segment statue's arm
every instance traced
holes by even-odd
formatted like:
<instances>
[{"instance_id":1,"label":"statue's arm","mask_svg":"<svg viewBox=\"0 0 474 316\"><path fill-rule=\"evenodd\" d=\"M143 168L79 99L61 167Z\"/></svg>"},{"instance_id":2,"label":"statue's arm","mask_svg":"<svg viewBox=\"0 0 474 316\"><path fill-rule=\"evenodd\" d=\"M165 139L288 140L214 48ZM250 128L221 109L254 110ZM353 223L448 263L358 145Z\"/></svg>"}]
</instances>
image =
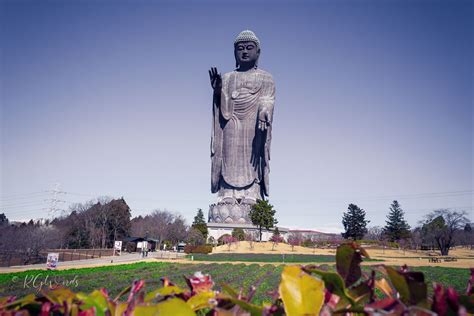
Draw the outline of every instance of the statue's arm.
<instances>
[{"instance_id":1,"label":"statue's arm","mask_svg":"<svg viewBox=\"0 0 474 316\"><path fill-rule=\"evenodd\" d=\"M263 131L267 129L271 125L273 118L273 112L275 96L275 86L272 78L270 76L264 86L264 90L260 98L259 102L258 125L259 129Z\"/></svg>"}]
</instances>

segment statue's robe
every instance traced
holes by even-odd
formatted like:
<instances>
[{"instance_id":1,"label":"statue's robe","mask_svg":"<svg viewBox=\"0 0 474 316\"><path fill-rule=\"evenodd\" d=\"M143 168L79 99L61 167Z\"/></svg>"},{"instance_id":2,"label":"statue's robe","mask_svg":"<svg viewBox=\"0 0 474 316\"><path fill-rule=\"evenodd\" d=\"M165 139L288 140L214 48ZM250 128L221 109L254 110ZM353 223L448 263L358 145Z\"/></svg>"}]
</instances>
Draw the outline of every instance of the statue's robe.
<instances>
[{"instance_id":1,"label":"statue's robe","mask_svg":"<svg viewBox=\"0 0 474 316\"><path fill-rule=\"evenodd\" d=\"M255 183L260 186L260 198L269 194L269 171L270 149L275 89L274 83L271 75L260 69L253 69L246 72L233 71L224 75L222 79L222 87L220 100L214 97L213 114L213 126L211 142L211 157L212 161L211 174L211 193L219 192L223 185L223 181L229 186L236 189L246 189ZM269 114L269 124L266 131L258 130L258 115L265 107Z\"/></svg>"}]
</instances>

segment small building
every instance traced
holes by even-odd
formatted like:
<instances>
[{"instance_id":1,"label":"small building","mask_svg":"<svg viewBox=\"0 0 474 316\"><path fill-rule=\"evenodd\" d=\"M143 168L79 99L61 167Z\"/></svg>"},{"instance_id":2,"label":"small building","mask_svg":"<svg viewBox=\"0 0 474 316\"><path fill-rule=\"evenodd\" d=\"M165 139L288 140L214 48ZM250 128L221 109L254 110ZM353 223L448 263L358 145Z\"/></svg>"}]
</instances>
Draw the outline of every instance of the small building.
<instances>
[{"instance_id":1,"label":"small building","mask_svg":"<svg viewBox=\"0 0 474 316\"><path fill-rule=\"evenodd\" d=\"M144 248L149 250L150 251L155 251L158 243L159 243L159 240L154 238L146 237L125 237L124 240L125 246L125 250L129 252L135 252L140 251Z\"/></svg>"}]
</instances>

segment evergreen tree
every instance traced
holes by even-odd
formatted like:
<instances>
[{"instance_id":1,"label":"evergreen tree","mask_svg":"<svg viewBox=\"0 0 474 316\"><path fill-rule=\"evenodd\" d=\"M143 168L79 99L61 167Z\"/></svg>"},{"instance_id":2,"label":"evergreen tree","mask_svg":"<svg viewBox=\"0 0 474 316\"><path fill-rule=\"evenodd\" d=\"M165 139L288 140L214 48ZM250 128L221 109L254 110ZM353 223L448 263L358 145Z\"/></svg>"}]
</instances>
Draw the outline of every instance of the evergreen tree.
<instances>
[{"instance_id":1,"label":"evergreen tree","mask_svg":"<svg viewBox=\"0 0 474 316\"><path fill-rule=\"evenodd\" d=\"M387 219L386 224L383 230L383 234L387 237L389 241L396 241L410 237L410 227L404 218L404 211L402 210L398 201L394 200L391 205L389 214L387 215Z\"/></svg>"},{"instance_id":2,"label":"evergreen tree","mask_svg":"<svg viewBox=\"0 0 474 316\"><path fill-rule=\"evenodd\" d=\"M365 220L365 211L354 204L349 204L347 212L344 213L342 223L346 232L341 235L346 239L351 238L355 240L359 240L363 238L364 234L366 234L367 230L366 226L371 221Z\"/></svg>"},{"instance_id":3,"label":"evergreen tree","mask_svg":"<svg viewBox=\"0 0 474 316\"><path fill-rule=\"evenodd\" d=\"M1 213L0 216L0 227L3 226L8 226L9 222L9 221L5 214L3 213Z\"/></svg>"},{"instance_id":4,"label":"evergreen tree","mask_svg":"<svg viewBox=\"0 0 474 316\"><path fill-rule=\"evenodd\" d=\"M269 229L273 227L279 222L274 218L276 211L270 203L266 200L257 200L257 203L253 205L250 211L249 215L251 220L254 225L258 226L259 230L260 242L262 239L262 229L264 228Z\"/></svg>"},{"instance_id":5,"label":"evergreen tree","mask_svg":"<svg viewBox=\"0 0 474 316\"><path fill-rule=\"evenodd\" d=\"M192 227L200 231L206 240L207 240L208 232L207 224L206 223L202 209L199 208L192 224Z\"/></svg>"}]
</instances>

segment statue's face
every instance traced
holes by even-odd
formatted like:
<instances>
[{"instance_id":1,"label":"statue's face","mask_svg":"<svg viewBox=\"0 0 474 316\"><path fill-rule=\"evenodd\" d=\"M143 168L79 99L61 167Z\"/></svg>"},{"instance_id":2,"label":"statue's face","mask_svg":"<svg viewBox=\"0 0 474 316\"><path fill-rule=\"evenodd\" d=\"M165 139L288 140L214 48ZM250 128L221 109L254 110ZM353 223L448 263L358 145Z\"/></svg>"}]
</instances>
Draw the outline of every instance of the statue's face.
<instances>
[{"instance_id":1,"label":"statue's face","mask_svg":"<svg viewBox=\"0 0 474 316\"><path fill-rule=\"evenodd\" d=\"M255 64L257 61L259 57L260 51L255 43L251 41L247 41L249 42L239 42L235 47L235 53L237 61L239 65L251 64Z\"/></svg>"}]
</instances>

